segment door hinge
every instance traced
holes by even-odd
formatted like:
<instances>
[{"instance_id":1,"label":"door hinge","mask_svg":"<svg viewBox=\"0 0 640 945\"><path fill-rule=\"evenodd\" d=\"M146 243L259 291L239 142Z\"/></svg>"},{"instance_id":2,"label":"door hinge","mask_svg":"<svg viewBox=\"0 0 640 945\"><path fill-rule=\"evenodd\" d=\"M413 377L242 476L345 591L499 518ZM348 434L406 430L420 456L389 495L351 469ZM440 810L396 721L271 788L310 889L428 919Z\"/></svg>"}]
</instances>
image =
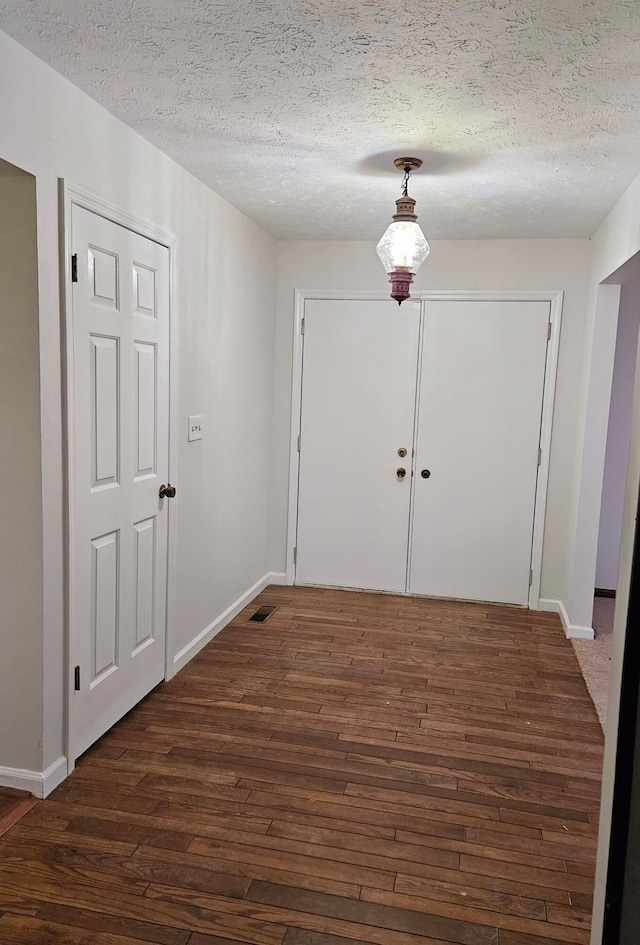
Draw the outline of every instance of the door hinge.
<instances>
[{"instance_id":1,"label":"door hinge","mask_svg":"<svg viewBox=\"0 0 640 945\"><path fill-rule=\"evenodd\" d=\"M295 565L297 562L297 546L293 551L293 561Z\"/></svg>"},{"instance_id":2,"label":"door hinge","mask_svg":"<svg viewBox=\"0 0 640 945\"><path fill-rule=\"evenodd\" d=\"M301 320L301 334L303 334L304 336L305 330L305 319L304 316Z\"/></svg>"},{"instance_id":3,"label":"door hinge","mask_svg":"<svg viewBox=\"0 0 640 945\"><path fill-rule=\"evenodd\" d=\"M533 569L530 569L529 576L529 585L530 587L533 583Z\"/></svg>"},{"instance_id":4,"label":"door hinge","mask_svg":"<svg viewBox=\"0 0 640 945\"><path fill-rule=\"evenodd\" d=\"M542 457L542 451L540 447L539 446L538 452L538 456L537 465L539 466L541 465Z\"/></svg>"},{"instance_id":5,"label":"door hinge","mask_svg":"<svg viewBox=\"0 0 640 945\"><path fill-rule=\"evenodd\" d=\"M73 254L71 258L71 279L72 283L78 283L78 254Z\"/></svg>"},{"instance_id":6,"label":"door hinge","mask_svg":"<svg viewBox=\"0 0 640 945\"><path fill-rule=\"evenodd\" d=\"M301 448L301 435L298 435L297 440L297 451L300 452Z\"/></svg>"},{"instance_id":7,"label":"door hinge","mask_svg":"<svg viewBox=\"0 0 640 945\"><path fill-rule=\"evenodd\" d=\"M74 690L79 692L80 688L80 666L76 666L74 670Z\"/></svg>"},{"instance_id":8,"label":"door hinge","mask_svg":"<svg viewBox=\"0 0 640 945\"><path fill-rule=\"evenodd\" d=\"M547 338L548 342L551 338L552 330L552 324L550 321L548 324L548 334Z\"/></svg>"}]
</instances>

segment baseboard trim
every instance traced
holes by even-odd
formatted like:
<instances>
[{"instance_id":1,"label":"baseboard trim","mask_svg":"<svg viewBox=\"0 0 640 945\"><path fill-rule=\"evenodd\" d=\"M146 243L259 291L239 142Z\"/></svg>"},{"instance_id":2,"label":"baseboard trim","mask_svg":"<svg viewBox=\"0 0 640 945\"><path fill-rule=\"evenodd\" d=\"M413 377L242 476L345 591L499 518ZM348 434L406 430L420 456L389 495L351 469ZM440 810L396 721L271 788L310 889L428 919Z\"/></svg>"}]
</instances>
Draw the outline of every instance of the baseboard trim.
<instances>
[{"instance_id":1,"label":"baseboard trim","mask_svg":"<svg viewBox=\"0 0 640 945\"><path fill-rule=\"evenodd\" d=\"M594 639L594 632L592 627L583 626L571 624L564 604L561 600L540 598L538 609L542 611L554 612L559 614L565 634L568 639Z\"/></svg>"},{"instance_id":2,"label":"baseboard trim","mask_svg":"<svg viewBox=\"0 0 640 945\"><path fill-rule=\"evenodd\" d=\"M43 772L39 772L26 769L13 768L0 766L0 786L28 791L36 797L43 798L47 796L67 777L68 765L66 756L61 756Z\"/></svg>"},{"instance_id":3,"label":"baseboard trim","mask_svg":"<svg viewBox=\"0 0 640 945\"><path fill-rule=\"evenodd\" d=\"M287 576L285 572L270 572L268 576L269 580L267 583L277 585L286 585L287 581Z\"/></svg>"},{"instance_id":4,"label":"baseboard trim","mask_svg":"<svg viewBox=\"0 0 640 945\"><path fill-rule=\"evenodd\" d=\"M60 784L64 781L68 774L68 761L66 756L61 756L47 768L46 768L42 775L43 785L43 792L42 797L46 797Z\"/></svg>"},{"instance_id":5,"label":"baseboard trim","mask_svg":"<svg viewBox=\"0 0 640 945\"><path fill-rule=\"evenodd\" d=\"M558 613L560 617L566 634L567 628L570 623L566 610L562 601L561 600L540 598L538 609L542 611Z\"/></svg>"},{"instance_id":6,"label":"baseboard trim","mask_svg":"<svg viewBox=\"0 0 640 945\"><path fill-rule=\"evenodd\" d=\"M583 639L592 640L596 637L592 627L576 625L569 625L565 631L568 639Z\"/></svg>"},{"instance_id":7,"label":"baseboard trim","mask_svg":"<svg viewBox=\"0 0 640 945\"><path fill-rule=\"evenodd\" d=\"M26 769L14 768L0 766L0 786L28 791L38 797L43 797L43 777L42 773Z\"/></svg>"},{"instance_id":8,"label":"baseboard trim","mask_svg":"<svg viewBox=\"0 0 640 945\"><path fill-rule=\"evenodd\" d=\"M173 658L173 673L177 672L184 666L226 626L256 597L270 584L279 583L274 578L279 577L276 573L268 572L195 637L192 641L180 650Z\"/></svg>"}]
</instances>

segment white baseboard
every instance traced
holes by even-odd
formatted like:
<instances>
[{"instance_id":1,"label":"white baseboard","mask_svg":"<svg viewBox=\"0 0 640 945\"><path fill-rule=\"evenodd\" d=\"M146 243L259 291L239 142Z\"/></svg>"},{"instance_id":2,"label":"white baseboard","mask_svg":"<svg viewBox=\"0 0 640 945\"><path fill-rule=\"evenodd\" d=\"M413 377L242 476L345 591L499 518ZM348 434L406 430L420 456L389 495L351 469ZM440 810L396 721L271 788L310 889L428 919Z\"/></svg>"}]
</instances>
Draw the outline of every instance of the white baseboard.
<instances>
[{"instance_id":1,"label":"white baseboard","mask_svg":"<svg viewBox=\"0 0 640 945\"><path fill-rule=\"evenodd\" d=\"M286 585L287 581L287 576L285 572L270 572L268 576L269 580L267 583L277 585Z\"/></svg>"},{"instance_id":2,"label":"white baseboard","mask_svg":"<svg viewBox=\"0 0 640 945\"><path fill-rule=\"evenodd\" d=\"M61 756L44 771L42 775L43 785L43 792L42 797L47 797L58 785L64 781L68 774L68 762L66 756Z\"/></svg>"},{"instance_id":3,"label":"white baseboard","mask_svg":"<svg viewBox=\"0 0 640 945\"><path fill-rule=\"evenodd\" d=\"M561 600L540 598L538 609L541 611L558 613L561 619L565 633L570 622L564 605Z\"/></svg>"},{"instance_id":4,"label":"white baseboard","mask_svg":"<svg viewBox=\"0 0 640 945\"><path fill-rule=\"evenodd\" d=\"M567 638L586 639L593 640L595 636L594 631L592 627L576 625L570 624L565 630Z\"/></svg>"},{"instance_id":5,"label":"white baseboard","mask_svg":"<svg viewBox=\"0 0 640 945\"><path fill-rule=\"evenodd\" d=\"M43 772L39 772L25 769L5 767L0 766L0 786L28 791L39 799L47 796L67 777L68 767L66 756L61 756Z\"/></svg>"},{"instance_id":6,"label":"white baseboard","mask_svg":"<svg viewBox=\"0 0 640 945\"><path fill-rule=\"evenodd\" d=\"M13 768L0 766L0 786L28 791L38 797L43 797L43 788L42 773L25 769Z\"/></svg>"},{"instance_id":7,"label":"white baseboard","mask_svg":"<svg viewBox=\"0 0 640 945\"><path fill-rule=\"evenodd\" d=\"M173 659L173 674L177 672L184 666L226 626L233 620L235 616L266 588L270 584L281 583L276 579L282 576L278 573L268 572L195 637L191 642L177 653Z\"/></svg>"},{"instance_id":8,"label":"white baseboard","mask_svg":"<svg viewBox=\"0 0 640 945\"><path fill-rule=\"evenodd\" d=\"M564 631L567 638L594 639L594 632L592 627L583 626L571 624L565 606L561 600L549 599L540 598L538 610L558 613L562 622Z\"/></svg>"}]
</instances>

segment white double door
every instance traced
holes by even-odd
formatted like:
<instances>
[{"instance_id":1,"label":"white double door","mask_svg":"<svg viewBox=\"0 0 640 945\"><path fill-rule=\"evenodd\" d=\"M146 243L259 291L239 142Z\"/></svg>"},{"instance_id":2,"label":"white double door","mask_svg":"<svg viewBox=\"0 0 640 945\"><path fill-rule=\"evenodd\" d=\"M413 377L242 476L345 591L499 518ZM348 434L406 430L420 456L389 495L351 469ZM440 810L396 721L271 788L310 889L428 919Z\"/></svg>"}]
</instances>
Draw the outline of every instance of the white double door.
<instances>
[{"instance_id":1,"label":"white double door","mask_svg":"<svg viewBox=\"0 0 640 945\"><path fill-rule=\"evenodd\" d=\"M550 311L548 301L440 301L416 303L309 300L305 305L296 567L297 583L396 591L455 598L521 604L528 602L542 409Z\"/></svg>"},{"instance_id":2,"label":"white double door","mask_svg":"<svg viewBox=\"0 0 640 945\"><path fill-rule=\"evenodd\" d=\"M75 686L72 692L72 754L77 757L164 678L168 500L159 496L159 486L167 484L168 466L169 366L169 249L74 204L72 211L72 243L77 262L77 281L73 283L70 372L72 380L71 441L72 449L71 591L70 608Z\"/></svg>"}]
</instances>

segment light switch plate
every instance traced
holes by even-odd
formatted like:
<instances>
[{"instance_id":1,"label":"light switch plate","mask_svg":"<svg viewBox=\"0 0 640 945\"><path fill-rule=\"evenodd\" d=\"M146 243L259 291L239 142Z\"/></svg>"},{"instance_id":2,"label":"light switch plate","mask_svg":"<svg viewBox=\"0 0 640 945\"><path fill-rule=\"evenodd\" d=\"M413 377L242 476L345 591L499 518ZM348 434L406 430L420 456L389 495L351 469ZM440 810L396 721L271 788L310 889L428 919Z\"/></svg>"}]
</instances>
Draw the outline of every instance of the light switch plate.
<instances>
[{"instance_id":1,"label":"light switch plate","mask_svg":"<svg viewBox=\"0 0 640 945\"><path fill-rule=\"evenodd\" d=\"M203 419L202 415L188 416L188 441L193 441L202 439L203 435Z\"/></svg>"}]
</instances>

